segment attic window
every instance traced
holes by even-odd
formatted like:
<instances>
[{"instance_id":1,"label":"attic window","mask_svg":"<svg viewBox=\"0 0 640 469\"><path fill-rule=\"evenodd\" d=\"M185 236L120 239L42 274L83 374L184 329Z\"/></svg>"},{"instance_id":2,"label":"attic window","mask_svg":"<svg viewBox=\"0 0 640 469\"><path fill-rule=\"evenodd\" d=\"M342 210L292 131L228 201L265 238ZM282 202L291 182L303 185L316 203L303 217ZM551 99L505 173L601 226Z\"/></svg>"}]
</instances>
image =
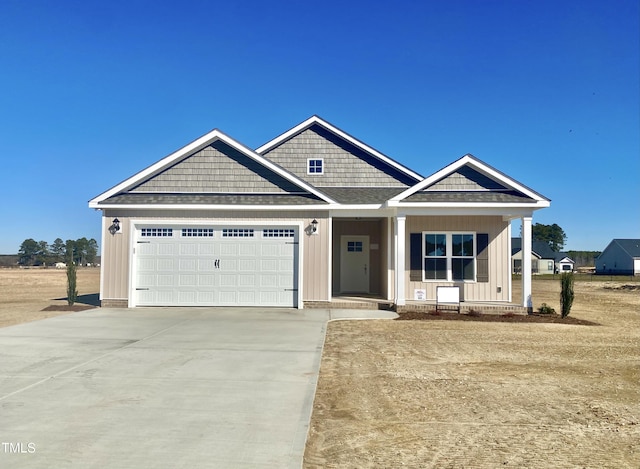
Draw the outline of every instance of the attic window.
<instances>
[{"instance_id":1,"label":"attic window","mask_svg":"<svg viewBox=\"0 0 640 469\"><path fill-rule=\"evenodd\" d=\"M323 159L309 159L308 158L307 163L308 161L307 174L312 175L320 175L324 173L324 168Z\"/></svg>"}]
</instances>

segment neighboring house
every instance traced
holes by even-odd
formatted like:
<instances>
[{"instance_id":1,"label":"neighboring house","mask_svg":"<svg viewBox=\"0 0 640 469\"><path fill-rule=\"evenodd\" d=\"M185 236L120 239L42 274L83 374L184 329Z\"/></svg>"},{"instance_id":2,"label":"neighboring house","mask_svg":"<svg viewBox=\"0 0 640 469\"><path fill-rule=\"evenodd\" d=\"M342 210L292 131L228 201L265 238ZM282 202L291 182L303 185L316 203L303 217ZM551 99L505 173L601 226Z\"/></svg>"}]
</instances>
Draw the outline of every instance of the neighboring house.
<instances>
[{"instance_id":1,"label":"neighboring house","mask_svg":"<svg viewBox=\"0 0 640 469\"><path fill-rule=\"evenodd\" d=\"M532 241L531 246L531 272L534 274L549 274L560 273L574 270L575 262L570 258L566 252L554 252L549 245L549 244L543 241ZM522 272L522 255L521 238L511 238L512 268L512 273L519 274Z\"/></svg>"},{"instance_id":2,"label":"neighboring house","mask_svg":"<svg viewBox=\"0 0 640 469\"><path fill-rule=\"evenodd\" d=\"M566 252L557 252L554 257L555 265L555 273L571 272L575 271L575 262L570 258Z\"/></svg>"},{"instance_id":3,"label":"neighboring house","mask_svg":"<svg viewBox=\"0 0 640 469\"><path fill-rule=\"evenodd\" d=\"M531 272L534 274L553 274L555 267L555 254L551 249L548 244L542 241L532 241L531 246ZM521 238L511 238L512 268L512 272L518 274L522 274L522 255Z\"/></svg>"},{"instance_id":4,"label":"neighboring house","mask_svg":"<svg viewBox=\"0 0 640 469\"><path fill-rule=\"evenodd\" d=\"M332 298L343 295L374 296L391 301L400 309L421 290L426 300L434 301L438 285L460 285L462 300L510 304L511 298L510 244L512 219L521 218L525 238L530 240L533 211L550 206L550 200L469 154L464 156L426 178L381 153L315 115L255 150L215 129L89 201L89 207L102 210L101 301L103 306L239 305L303 307L305 303L330 306ZM531 275L524 275L521 305L531 308ZM523 251L530 252L530 243L524 243Z\"/></svg>"},{"instance_id":5,"label":"neighboring house","mask_svg":"<svg viewBox=\"0 0 640 469\"><path fill-rule=\"evenodd\" d=\"M595 261L596 274L619 275L640 275L640 239L613 239Z\"/></svg>"}]
</instances>

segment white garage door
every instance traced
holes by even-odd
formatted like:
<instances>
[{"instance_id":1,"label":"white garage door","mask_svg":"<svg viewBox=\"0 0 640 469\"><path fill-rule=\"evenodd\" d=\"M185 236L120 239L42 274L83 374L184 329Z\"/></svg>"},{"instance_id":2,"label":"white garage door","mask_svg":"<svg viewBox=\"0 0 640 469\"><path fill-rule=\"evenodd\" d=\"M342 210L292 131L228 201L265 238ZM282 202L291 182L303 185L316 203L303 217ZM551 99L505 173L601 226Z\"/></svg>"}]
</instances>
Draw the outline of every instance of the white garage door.
<instances>
[{"instance_id":1,"label":"white garage door","mask_svg":"<svg viewBox=\"0 0 640 469\"><path fill-rule=\"evenodd\" d=\"M298 230L294 227L245 227L223 226L219 227L137 226L136 231L136 243L134 252L135 278L134 293L136 306L276 306L295 307L297 303L297 278Z\"/></svg>"}]
</instances>

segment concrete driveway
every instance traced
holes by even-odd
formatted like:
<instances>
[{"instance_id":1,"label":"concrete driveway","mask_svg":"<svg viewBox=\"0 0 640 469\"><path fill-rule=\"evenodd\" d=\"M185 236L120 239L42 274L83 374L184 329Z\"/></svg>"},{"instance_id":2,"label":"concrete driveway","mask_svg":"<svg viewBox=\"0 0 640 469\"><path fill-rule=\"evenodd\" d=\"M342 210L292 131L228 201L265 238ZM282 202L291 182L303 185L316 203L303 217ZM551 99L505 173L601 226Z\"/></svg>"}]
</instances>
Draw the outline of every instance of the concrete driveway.
<instances>
[{"instance_id":1,"label":"concrete driveway","mask_svg":"<svg viewBox=\"0 0 640 469\"><path fill-rule=\"evenodd\" d=\"M393 313L378 312L239 308L144 308L132 310L98 309L0 329L0 467L23 468L206 468L301 467L319 368L327 321L335 317L393 317Z\"/></svg>"}]
</instances>

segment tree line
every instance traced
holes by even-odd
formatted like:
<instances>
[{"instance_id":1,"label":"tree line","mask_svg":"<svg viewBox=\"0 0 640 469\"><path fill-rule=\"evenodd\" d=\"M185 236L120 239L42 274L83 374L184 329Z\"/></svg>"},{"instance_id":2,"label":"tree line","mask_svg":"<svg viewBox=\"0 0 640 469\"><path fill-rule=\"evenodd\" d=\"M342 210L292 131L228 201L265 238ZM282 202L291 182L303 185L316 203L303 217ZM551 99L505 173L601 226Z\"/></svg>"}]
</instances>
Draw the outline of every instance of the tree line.
<instances>
[{"instance_id":1,"label":"tree line","mask_svg":"<svg viewBox=\"0 0 640 469\"><path fill-rule=\"evenodd\" d=\"M22 242L18 254L18 264L25 266L44 266L54 264L58 262L73 263L76 265L85 265L95 263L98 251L98 245L95 239L88 239L84 237L76 240L68 240L64 241L60 238L56 238L52 244L45 241L36 241L30 238Z\"/></svg>"}]
</instances>

